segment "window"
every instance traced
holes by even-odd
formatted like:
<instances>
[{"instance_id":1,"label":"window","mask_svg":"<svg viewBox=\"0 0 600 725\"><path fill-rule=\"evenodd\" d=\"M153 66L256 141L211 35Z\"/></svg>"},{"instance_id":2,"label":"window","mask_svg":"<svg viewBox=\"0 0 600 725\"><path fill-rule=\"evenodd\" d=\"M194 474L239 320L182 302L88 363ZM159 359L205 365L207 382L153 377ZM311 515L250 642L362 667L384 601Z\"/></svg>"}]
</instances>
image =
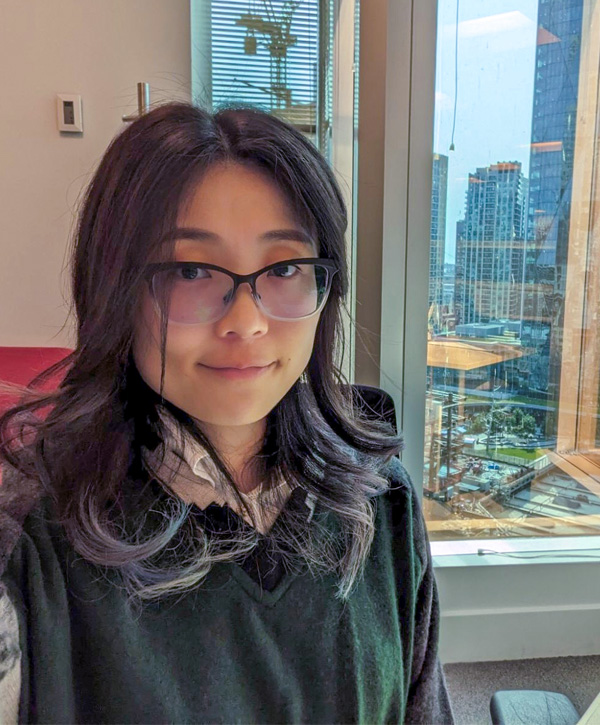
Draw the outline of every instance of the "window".
<instances>
[{"instance_id":1,"label":"window","mask_svg":"<svg viewBox=\"0 0 600 725\"><path fill-rule=\"evenodd\" d=\"M431 210L430 267L427 331L427 371L423 479L423 505L431 541L450 541L468 537L485 538L588 536L600 533L600 344L597 337L600 302L598 211L598 78L600 53L599 6L595 0L439 0Z\"/></svg>"}]
</instances>

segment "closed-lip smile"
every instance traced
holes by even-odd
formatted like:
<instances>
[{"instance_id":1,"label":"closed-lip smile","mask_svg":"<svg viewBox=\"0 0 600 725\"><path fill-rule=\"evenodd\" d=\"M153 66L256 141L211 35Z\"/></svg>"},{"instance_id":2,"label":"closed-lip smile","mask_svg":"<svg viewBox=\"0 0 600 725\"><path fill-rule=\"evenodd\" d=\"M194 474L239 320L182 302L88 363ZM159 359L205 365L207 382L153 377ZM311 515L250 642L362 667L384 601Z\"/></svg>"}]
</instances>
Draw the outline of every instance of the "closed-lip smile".
<instances>
[{"instance_id":1,"label":"closed-lip smile","mask_svg":"<svg viewBox=\"0 0 600 725\"><path fill-rule=\"evenodd\" d=\"M205 365L206 367L210 367L213 369L238 369L258 368L267 367L274 363L269 363L267 364L258 364L244 365L222 366L211 366Z\"/></svg>"},{"instance_id":2,"label":"closed-lip smile","mask_svg":"<svg viewBox=\"0 0 600 725\"><path fill-rule=\"evenodd\" d=\"M202 364L200 365L215 374L228 379L247 379L257 377L264 374L275 366L275 362L262 366L231 367L214 367Z\"/></svg>"}]
</instances>

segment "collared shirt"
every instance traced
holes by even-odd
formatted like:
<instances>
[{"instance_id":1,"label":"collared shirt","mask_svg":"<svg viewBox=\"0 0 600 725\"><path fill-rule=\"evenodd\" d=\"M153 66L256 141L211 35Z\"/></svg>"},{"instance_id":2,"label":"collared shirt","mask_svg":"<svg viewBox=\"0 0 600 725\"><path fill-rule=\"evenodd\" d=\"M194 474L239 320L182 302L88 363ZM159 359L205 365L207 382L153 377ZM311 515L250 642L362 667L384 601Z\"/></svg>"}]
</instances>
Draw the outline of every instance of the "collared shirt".
<instances>
[{"instance_id":1,"label":"collared shirt","mask_svg":"<svg viewBox=\"0 0 600 725\"><path fill-rule=\"evenodd\" d=\"M145 453L145 458L148 463L160 472L161 478L167 482L177 495L187 502L204 509L213 502L221 506L227 505L252 526L252 521L247 511L240 506L234 495L222 482L222 477L206 449L199 443L186 433L181 437L173 416L164 408L159 407L158 411L162 421L171 437L162 466L157 456L149 451ZM240 495L252 511L257 522L257 528L263 535L268 532L292 492L292 488L285 479L281 478L272 488L266 491L262 483L247 493L240 491ZM307 494L307 504L314 509L314 495Z\"/></svg>"}]
</instances>

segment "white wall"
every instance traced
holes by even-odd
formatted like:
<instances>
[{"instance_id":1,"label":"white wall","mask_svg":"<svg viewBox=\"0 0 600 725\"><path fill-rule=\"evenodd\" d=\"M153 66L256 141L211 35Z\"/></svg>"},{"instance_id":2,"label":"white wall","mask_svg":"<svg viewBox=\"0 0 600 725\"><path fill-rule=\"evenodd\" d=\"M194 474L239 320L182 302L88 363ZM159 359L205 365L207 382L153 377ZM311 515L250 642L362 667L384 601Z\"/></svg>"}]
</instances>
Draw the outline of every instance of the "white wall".
<instances>
[{"instance_id":1,"label":"white wall","mask_svg":"<svg viewBox=\"0 0 600 725\"><path fill-rule=\"evenodd\" d=\"M72 322L68 317L68 301L70 297L68 261L69 239L74 223L78 196L96 167L111 138L125 126L120 117L137 110L137 81L147 81L151 87L151 101L186 100L190 97L191 74L189 0L0 0L0 345L74 346ZM56 93L82 94L84 135L61 135L56 128Z\"/></svg>"}]
</instances>

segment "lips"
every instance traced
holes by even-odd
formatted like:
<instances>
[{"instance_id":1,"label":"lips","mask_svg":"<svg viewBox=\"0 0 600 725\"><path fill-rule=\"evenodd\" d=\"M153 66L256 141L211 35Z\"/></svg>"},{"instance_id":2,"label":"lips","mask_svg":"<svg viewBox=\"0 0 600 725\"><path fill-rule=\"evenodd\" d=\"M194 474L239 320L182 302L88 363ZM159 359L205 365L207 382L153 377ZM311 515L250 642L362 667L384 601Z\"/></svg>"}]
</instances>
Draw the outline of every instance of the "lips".
<instances>
[{"instance_id":1,"label":"lips","mask_svg":"<svg viewBox=\"0 0 600 725\"><path fill-rule=\"evenodd\" d=\"M274 363L264 366L249 366L242 369L238 368L228 367L218 368L205 365L200 365L210 373L226 379L235 380L241 380L250 379L264 375L276 365Z\"/></svg>"},{"instance_id":2,"label":"lips","mask_svg":"<svg viewBox=\"0 0 600 725\"><path fill-rule=\"evenodd\" d=\"M214 365L202 364L206 367L209 367L215 369L235 369L260 368L267 367L273 364L272 360L271 362L265 363L261 363L257 362L249 363L226 365Z\"/></svg>"}]
</instances>

